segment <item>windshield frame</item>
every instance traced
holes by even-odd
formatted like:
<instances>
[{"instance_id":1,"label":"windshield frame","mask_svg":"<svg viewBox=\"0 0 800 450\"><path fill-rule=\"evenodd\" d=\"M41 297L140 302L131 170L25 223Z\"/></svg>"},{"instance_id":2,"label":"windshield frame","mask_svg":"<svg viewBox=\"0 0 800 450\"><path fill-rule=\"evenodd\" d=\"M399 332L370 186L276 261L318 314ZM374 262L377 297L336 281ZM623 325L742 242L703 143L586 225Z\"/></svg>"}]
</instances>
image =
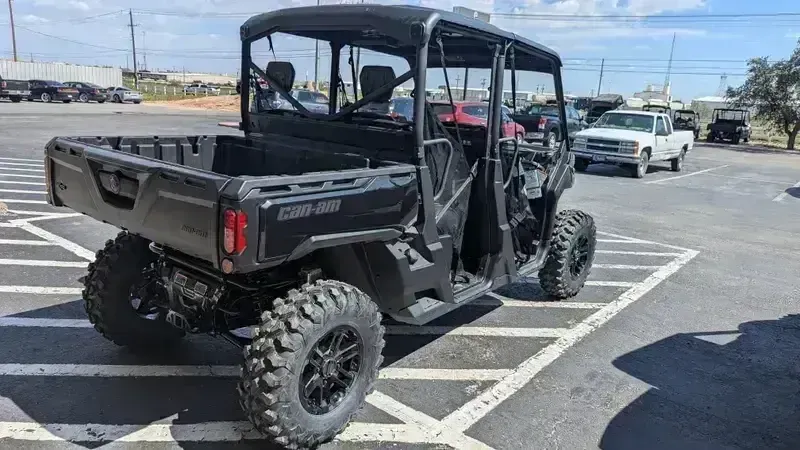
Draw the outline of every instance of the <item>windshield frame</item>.
<instances>
[{"instance_id":1,"label":"windshield frame","mask_svg":"<svg viewBox=\"0 0 800 450\"><path fill-rule=\"evenodd\" d=\"M637 114L632 112L618 111L614 110L603 113L593 125L593 128L598 128L613 129L633 131L637 132L654 133L657 115ZM651 124L649 129L642 129L625 127L615 126L602 126L608 121L608 117L615 116L613 115L650 118Z\"/></svg>"}]
</instances>

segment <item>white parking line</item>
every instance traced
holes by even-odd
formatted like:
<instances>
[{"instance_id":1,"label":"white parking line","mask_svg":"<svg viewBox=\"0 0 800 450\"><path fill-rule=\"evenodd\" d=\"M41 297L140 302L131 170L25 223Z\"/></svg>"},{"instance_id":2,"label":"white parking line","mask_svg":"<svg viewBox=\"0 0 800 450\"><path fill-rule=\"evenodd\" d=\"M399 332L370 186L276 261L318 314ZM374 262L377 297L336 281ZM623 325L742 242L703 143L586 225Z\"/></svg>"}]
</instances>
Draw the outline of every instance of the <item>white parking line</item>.
<instances>
[{"instance_id":1,"label":"white parking line","mask_svg":"<svg viewBox=\"0 0 800 450\"><path fill-rule=\"evenodd\" d=\"M680 256L684 253L668 252L660 252L638 251L627 251L605 250L595 250L595 254L610 254L625 255L648 256L656 256L673 257Z\"/></svg>"},{"instance_id":2,"label":"white parking line","mask_svg":"<svg viewBox=\"0 0 800 450\"><path fill-rule=\"evenodd\" d=\"M594 281L590 280L585 283L586 286L612 287L632 287L638 284L633 282L611 281Z\"/></svg>"},{"instance_id":3,"label":"white parking line","mask_svg":"<svg viewBox=\"0 0 800 450\"><path fill-rule=\"evenodd\" d=\"M38 260L16 259L6 259L0 258L0 265L13 266L27 266L50 267L73 268L80 268L84 269L88 266L86 262L61 261L49 260Z\"/></svg>"},{"instance_id":4,"label":"white parking line","mask_svg":"<svg viewBox=\"0 0 800 450\"><path fill-rule=\"evenodd\" d=\"M38 164L27 163L13 162L7 162L3 160L0 160L0 168L2 168L2 166L14 166L31 167L42 168L43 166L43 161Z\"/></svg>"},{"instance_id":5,"label":"white parking line","mask_svg":"<svg viewBox=\"0 0 800 450\"><path fill-rule=\"evenodd\" d=\"M44 175L38 175L18 174L8 174L0 173L0 177L8 177L23 178L44 179Z\"/></svg>"},{"instance_id":6,"label":"white parking line","mask_svg":"<svg viewBox=\"0 0 800 450\"><path fill-rule=\"evenodd\" d=\"M89 261L93 261L97 258L95 253L73 242L62 237L49 232L28 222L20 224L20 228L26 231L63 248Z\"/></svg>"},{"instance_id":7,"label":"white parking line","mask_svg":"<svg viewBox=\"0 0 800 450\"><path fill-rule=\"evenodd\" d=\"M1 198L0 202L14 204L12 203L23 204L47 204L47 201L41 200L29 200L13 199Z\"/></svg>"},{"instance_id":8,"label":"white parking line","mask_svg":"<svg viewBox=\"0 0 800 450\"><path fill-rule=\"evenodd\" d=\"M398 325L396 326L386 326L386 333L390 335L439 335L462 336L512 337L531 338L557 338L564 335L568 329L558 328L522 328L500 327L481 327L465 326L457 327L435 326L412 326Z\"/></svg>"},{"instance_id":9,"label":"white parking line","mask_svg":"<svg viewBox=\"0 0 800 450\"><path fill-rule=\"evenodd\" d=\"M784 191L777 196L771 201L776 202L781 202L785 197L789 195L788 192ZM800 187L800 181L792 186L792 188L796 188Z\"/></svg>"},{"instance_id":10,"label":"white parking line","mask_svg":"<svg viewBox=\"0 0 800 450\"><path fill-rule=\"evenodd\" d=\"M59 377L185 377L238 377L240 373L239 365L107 365L85 364L0 364L0 376L36 376ZM502 379L511 373L511 369L435 369L401 368L386 367L380 370L379 379L424 380L439 380L490 381Z\"/></svg>"},{"instance_id":11,"label":"white parking line","mask_svg":"<svg viewBox=\"0 0 800 450\"><path fill-rule=\"evenodd\" d=\"M592 268L605 269L610 269L633 270L656 270L663 266L643 265L635 265L613 264L592 264Z\"/></svg>"},{"instance_id":12,"label":"white parking line","mask_svg":"<svg viewBox=\"0 0 800 450\"><path fill-rule=\"evenodd\" d=\"M12 285L0 285L0 293L16 293L31 294L54 295L79 295L82 293L82 289L78 288L60 287L26 286ZM48 325L39 325L43 327ZM49 320L57 320L55 319L46 319Z\"/></svg>"},{"instance_id":13,"label":"white parking line","mask_svg":"<svg viewBox=\"0 0 800 450\"><path fill-rule=\"evenodd\" d=\"M644 184L654 184L674 180L688 177L697 175L719 169L731 166L729 165L723 165L719 166L694 172L682 175L645 182Z\"/></svg>"},{"instance_id":14,"label":"white parking line","mask_svg":"<svg viewBox=\"0 0 800 450\"><path fill-rule=\"evenodd\" d=\"M49 242L40 240L11 239L0 239L0 245L13 245L36 246L52 246L53 244Z\"/></svg>"},{"instance_id":15,"label":"white parking line","mask_svg":"<svg viewBox=\"0 0 800 450\"><path fill-rule=\"evenodd\" d=\"M44 169L32 169L22 168L6 167L2 165L4 163L0 163L0 169L1 171L24 172L37 172L44 173Z\"/></svg>"},{"instance_id":16,"label":"white parking line","mask_svg":"<svg viewBox=\"0 0 800 450\"><path fill-rule=\"evenodd\" d=\"M19 185L40 186L45 186L46 184L47 183L31 182L14 181L6 180L0 180L0 184L14 184Z\"/></svg>"},{"instance_id":17,"label":"white parking line","mask_svg":"<svg viewBox=\"0 0 800 450\"><path fill-rule=\"evenodd\" d=\"M0 317L0 327L17 327L40 328L93 328L92 324L87 320L83 319L47 319L37 318L15 317ZM75 289L76 292L59 292L59 294L80 294L80 289ZM21 292L24 293L37 293L35 292Z\"/></svg>"},{"instance_id":18,"label":"white parking line","mask_svg":"<svg viewBox=\"0 0 800 450\"><path fill-rule=\"evenodd\" d=\"M43 164L43 160L41 159L30 159L22 158L4 157L0 157L0 161L14 161L33 162L37 162L41 164ZM19 117L21 116L16 116Z\"/></svg>"},{"instance_id":19,"label":"white parking line","mask_svg":"<svg viewBox=\"0 0 800 450\"><path fill-rule=\"evenodd\" d=\"M675 259L623 294L616 300L567 331L563 336L534 355L514 369L513 373L477 396L443 419L442 423L448 428L463 432L469 428L512 395L520 390L542 370L554 361L568 349L609 320L625 308L640 298L669 276L673 274L697 255L698 251L688 251L683 255Z\"/></svg>"},{"instance_id":20,"label":"white parking line","mask_svg":"<svg viewBox=\"0 0 800 450\"><path fill-rule=\"evenodd\" d=\"M476 299L466 305L485 306L520 307L533 308L546 308L569 309L599 309L607 305L606 303L572 302L550 301L532 301L512 299L493 293L488 293L486 298Z\"/></svg>"},{"instance_id":21,"label":"white parking line","mask_svg":"<svg viewBox=\"0 0 800 450\"><path fill-rule=\"evenodd\" d=\"M0 189L0 193L9 193L30 194L34 194L45 195L48 193L45 191L38 191L26 190L6 189Z\"/></svg>"}]
</instances>

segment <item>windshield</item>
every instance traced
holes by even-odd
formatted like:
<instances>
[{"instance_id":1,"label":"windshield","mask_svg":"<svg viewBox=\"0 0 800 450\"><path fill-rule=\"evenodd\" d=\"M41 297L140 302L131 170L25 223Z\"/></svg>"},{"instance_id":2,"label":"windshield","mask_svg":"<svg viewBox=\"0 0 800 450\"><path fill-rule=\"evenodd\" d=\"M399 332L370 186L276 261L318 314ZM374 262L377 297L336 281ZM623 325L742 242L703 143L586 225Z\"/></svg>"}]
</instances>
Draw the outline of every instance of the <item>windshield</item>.
<instances>
[{"instance_id":1,"label":"windshield","mask_svg":"<svg viewBox=\"0 0 800 450\"><path fill-rule=\"evenodd\" d=\"M65 85L59 82L55 81L48 81L45 83L49 86L56 87L66 87Z\"/></svg>"},{"instance_id":2,"label":"windshield","mask_svg":"<svg viewBox=\"0 0 800 450\"><path fill-rule=\"evenodd\" d=\"M652 132L654 123L654 116L636 114L614 113L604 113L598 120L593 127L600 128L625 129L635 131Z\"/></svg>"},{"instance_id":3,"label":"windshield","mask_svg":"<svg viewBox=\"0 0 800 450\"><path fill-rule=\"evenodd\" d=\"M462 107L463 113L471 116L483 119L487 119L489 110L488 103L486 106L482 105L467 105Z\"/></svg>"},{"instance_id":4,"label":"windshield","mask_svg":"<svg viewBox=\"0 0 800 450\"><path fill-rule=\"evenodd\" d=\"M539 115L558 116L559 112L557 107L552 105L531 105L526 112L527 114L532 115Z\"/></svg>"},{"instance_id":5,"label":"windshield","mask_svg":"<svg viewBox=\"0 0 800 450\"><path fill-rule=\"evenodd\" d=\"M614 109L610 106L604 105L606 106L596 106L591 108L588 115L591 116L596 116L594 117L600 116L606 112L611 110Z\"/></svg>"}]
</instances>

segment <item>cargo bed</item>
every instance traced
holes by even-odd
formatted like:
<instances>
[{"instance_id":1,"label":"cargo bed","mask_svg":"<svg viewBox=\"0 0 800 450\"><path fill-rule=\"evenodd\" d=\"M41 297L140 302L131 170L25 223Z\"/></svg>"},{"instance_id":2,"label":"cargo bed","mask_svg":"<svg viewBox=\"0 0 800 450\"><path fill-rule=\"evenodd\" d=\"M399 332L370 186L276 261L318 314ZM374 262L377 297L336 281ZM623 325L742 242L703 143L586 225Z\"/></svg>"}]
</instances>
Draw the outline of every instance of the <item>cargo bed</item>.
<instances>
[{"instance_id":1,"label":"cargo bed","mask_svg":"<svg viewBox=\"0 0 800 450\"><path fill-rule=\"evenodd\" d=\"M47 144L45 162L49 202L56 206L64 206L145 237L159 244L217 265L220 257L219 226L223 205L248 212L253 235L251 242L260 244L258 254L249 255L253 266L258 261L284 257L294 249L287 242L266 249L260 235L278 214L277 207L267 212L269 204L280 205L292 199L301 200L311 194L324 197L330 191L341 201L348 194L340 191L357 189L351 194L362 194L365 190L381 188L390 193L399 187L406 191L410 180L414 180L415 166L334 151L312 142L278 136L274 139L220 135L200 136L55 137ZM364 208L391 206L402 200L408 192L394 192L371 205L364 201ZM304 221L288 222L296 231L283 236L303 238L297 229ZM375 178L404 179L403 183L374 183Z\"/></svg>"}]
</instances>

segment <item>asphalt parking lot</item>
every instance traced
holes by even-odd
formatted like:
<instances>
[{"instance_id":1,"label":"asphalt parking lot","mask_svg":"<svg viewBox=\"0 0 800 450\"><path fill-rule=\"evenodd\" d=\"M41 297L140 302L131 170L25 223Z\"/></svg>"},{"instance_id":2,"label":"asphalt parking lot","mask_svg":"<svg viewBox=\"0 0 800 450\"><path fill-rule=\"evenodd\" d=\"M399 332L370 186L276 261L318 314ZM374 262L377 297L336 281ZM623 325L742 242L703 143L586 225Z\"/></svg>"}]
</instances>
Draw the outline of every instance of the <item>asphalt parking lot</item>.
<instances>
[{"instance_id":1,"label":"asphalt parking lot","mask_svg":"<svg viewBox=\"0 0 800 450\"><path fill-rule=\"evenodd\" d=\"M384 367L376 391L351 426L327 448L665 449L796 448L800 445L798 380L800 353L800 156L698 144L686 159L683 173L670 172L667 165L653 164L645 179L635 180L614 166L591 166L564 197L562 208L581 208L594 216L598 226L598 250L590 281L576 298L556 304L547 300L535 279L525 280L417 329L389 323ZM190 338L176 354L133 355L102 339L88 324L79 299L78 280L94 253L117 229L45 204L41 158L44 144L54 135L185 134L219 134L233 131L215 125L237 116L134 105L58 105L0 103L0 202L7 206L0 211L0 418L0 448L95 448L111 444L115 448L265 448L240 412L234 387L240 352L222 340L201 336Z\"/></svg>"}]
</instances>

